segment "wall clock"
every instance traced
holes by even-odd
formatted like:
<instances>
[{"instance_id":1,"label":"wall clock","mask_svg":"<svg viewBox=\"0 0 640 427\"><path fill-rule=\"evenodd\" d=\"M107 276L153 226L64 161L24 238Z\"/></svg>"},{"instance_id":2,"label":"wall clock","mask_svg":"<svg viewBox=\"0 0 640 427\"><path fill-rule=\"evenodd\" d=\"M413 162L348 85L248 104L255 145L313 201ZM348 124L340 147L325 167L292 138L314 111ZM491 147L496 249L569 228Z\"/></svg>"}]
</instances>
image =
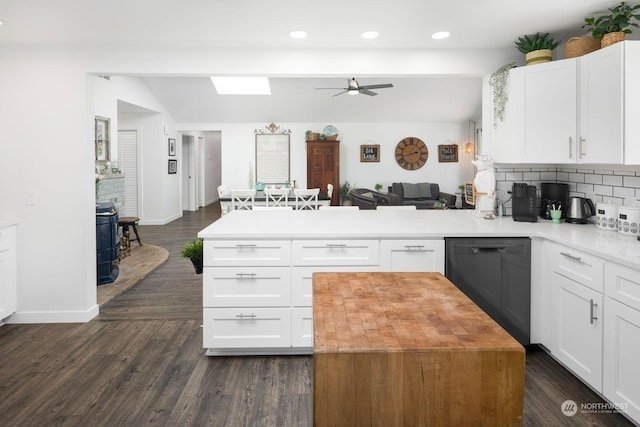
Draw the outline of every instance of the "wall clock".
<instances>
[{"instance_id":1,"label":"wall clock","mask_svg":"<svg viewBox=\"0 0 640 427\"><path fill-rule=\"evenodd\" d=\"M398 163L402 168L409 170L416 170L424 166L428 158L428 150L426 144L418 138L412 137L406 137L397 144L395 152L395 156Z\"/></svg>"}]
</instances>

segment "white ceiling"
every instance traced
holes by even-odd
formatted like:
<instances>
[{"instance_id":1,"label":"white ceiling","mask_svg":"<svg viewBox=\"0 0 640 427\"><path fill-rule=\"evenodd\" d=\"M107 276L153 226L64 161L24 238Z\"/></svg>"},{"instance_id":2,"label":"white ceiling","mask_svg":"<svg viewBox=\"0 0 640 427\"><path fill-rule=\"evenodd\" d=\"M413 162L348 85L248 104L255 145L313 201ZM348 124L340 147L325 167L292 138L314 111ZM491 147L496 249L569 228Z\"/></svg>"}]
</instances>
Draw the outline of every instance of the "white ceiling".
<instances>
[{"instance_id":1,"label":"white ceiling","mask_svg":"<svg viewBox=\"0 0 640 427\"><path fill-rule=\"evenodd\" d=\"M546 31L563 40L585 33L581 28L584 18L618 4L619 0L539 0L532 2L509 0L459 0L455 2L439 0L230 0L0 0L0 45L19 44L70 44L91 46L108 45L137 46L367 49L408 49L513 48L513 43L520 35ZM315 87L345 87L349 75L343 79L271 78L273 96L267 97L241 96L223 97L216 94L208 78L167 77L145 77L146 82L178 123L257 121L303 122L376 121L435 121L464 120L476 114L480 106L479 78L411 77L358 78L360 84L394 83L394 89L379 89L376 97L342 95L333 99L331 91L318 91ZM287 36L290 30L305 30L309 36L298 41ZM376 29L381 36L373 40L361 39L360 32ZM452 36L444 40L432 40L431 33L443 30L450 31Z\"/></svg>"}]
</instances>

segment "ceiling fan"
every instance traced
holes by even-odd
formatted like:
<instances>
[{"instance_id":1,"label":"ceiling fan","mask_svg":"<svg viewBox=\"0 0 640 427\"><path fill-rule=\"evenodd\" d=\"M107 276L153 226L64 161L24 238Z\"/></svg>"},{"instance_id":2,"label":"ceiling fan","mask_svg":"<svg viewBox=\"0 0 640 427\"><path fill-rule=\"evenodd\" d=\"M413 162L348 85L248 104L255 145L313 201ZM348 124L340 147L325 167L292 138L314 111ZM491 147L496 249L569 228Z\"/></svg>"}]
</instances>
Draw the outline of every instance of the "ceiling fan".
<instances>
[{"instance_id":1,"label":"ceiling fan","mask_svg":"<svg viewBox=\"0 0 640 427\"><path fill-rule=\"evenodd\" d=\"M394 86L391 83L387 84L365 85L361 86L354 77L348 81L348 88L315 88L320 89L343 90L342 91L332 96L334 97L345 93L349 93L351 95L355 95L360 93L371 96L375 96L378 94L376 92L372 92L371 89L389 88Z\"/></svg>"}]
</instances>

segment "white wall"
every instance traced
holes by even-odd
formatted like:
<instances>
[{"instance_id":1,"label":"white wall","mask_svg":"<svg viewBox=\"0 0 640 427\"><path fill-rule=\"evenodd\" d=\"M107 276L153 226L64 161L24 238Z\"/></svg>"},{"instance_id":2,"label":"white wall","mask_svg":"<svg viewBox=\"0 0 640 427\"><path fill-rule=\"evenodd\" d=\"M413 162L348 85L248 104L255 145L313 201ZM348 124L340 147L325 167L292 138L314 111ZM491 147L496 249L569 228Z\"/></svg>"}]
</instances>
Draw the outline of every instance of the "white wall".
<instances>
[{"instance_id":1,"label":"white wall","mask_svg":"<svg viewBox=\"0 0 640 427\"><path fill-rule=\"evenodd\" d=\"M513 59L517 53L514 49L490 50L362 50L232 49L197 48L193 47L154 48L130 46L14 46L3 44L0 48L0 141L3 151L0 161L0 218L19 221L17 254L18 312L7 321L14 323L87 321L97 314L96 294L95 213L93 120L96 113L94 79L87 75L163 75L257 74L275 76L413 75L432 74L486 75ZM180 213L179 176L166 174L167 138L176 134L169 117L158 108L159 114L142 118L139 123L144 139L144 199L148 203L143 212L146 223L166 223ZM229 156L239 151L232 144L253 144L251 133L247 142L246 126L230 126L223 129L223 180L230 179L230 185L248 184L249 161L245 151L239 157ZM350 164L351 145L366 142L363 136L355 134L346 126L341 130L347 156L343 175L348 178L352 170L364 165ZM304 148L304 132L308 126L299 126L292 140L293 158L300 158ZM292 166L292 176L305 178L304 165ZM136 90L116 94L116 99L124 99L142 89L138 85ZM27 192L35 193L37 205L26 205ZM397 129L384 144L393 144L402 133ZM429 144L437 143L436 135L425 132L424 137ZM182 129L214 130L218 129L181 126ZM438 165L437 172L448 174L446 167ZM382 127L369 139L378 140ZM368 181L358 178L359 184L370 185ZM404 130L416 132L423 130L413 127ZM164 135L164 125L169 126L168 135ZM459 182L457 177L446 182Z\"/></svg>"}]
</instances>

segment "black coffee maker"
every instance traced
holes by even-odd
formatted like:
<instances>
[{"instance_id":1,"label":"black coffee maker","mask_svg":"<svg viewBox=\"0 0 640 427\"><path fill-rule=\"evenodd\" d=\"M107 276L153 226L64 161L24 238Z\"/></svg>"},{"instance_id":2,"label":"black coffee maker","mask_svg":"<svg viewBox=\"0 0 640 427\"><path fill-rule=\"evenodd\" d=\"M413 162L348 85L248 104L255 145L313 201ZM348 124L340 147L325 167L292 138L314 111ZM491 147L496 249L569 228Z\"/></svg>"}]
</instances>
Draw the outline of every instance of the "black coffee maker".
<instances>
[{"instance_id":1,"label":"black coffee maker","mask_svg":"<svg viewBox=\"0 0 640 427\"><path fill-rule=\"evenodd\" d=\"M512 183L512 217L514 221L527 222L537 222L537 217L536 212L538 211L537 202L537 190L535 186L524 183Z\"/></svg>"},{"instance_id":2,"label":"black coffee maker","mask_svg":"<svg viewBox=\"0 0 640 427\"><path fill-rule=\"evenodd\" d=\"M561 207L562 213L561 218L565 218L567 213L567 208L569 197L569 185L562 183L548 183L541 183L541 204L540 217L544 219L551 219L549 211L555 206L556 209Z\"/></svg>"}]
</instances>

